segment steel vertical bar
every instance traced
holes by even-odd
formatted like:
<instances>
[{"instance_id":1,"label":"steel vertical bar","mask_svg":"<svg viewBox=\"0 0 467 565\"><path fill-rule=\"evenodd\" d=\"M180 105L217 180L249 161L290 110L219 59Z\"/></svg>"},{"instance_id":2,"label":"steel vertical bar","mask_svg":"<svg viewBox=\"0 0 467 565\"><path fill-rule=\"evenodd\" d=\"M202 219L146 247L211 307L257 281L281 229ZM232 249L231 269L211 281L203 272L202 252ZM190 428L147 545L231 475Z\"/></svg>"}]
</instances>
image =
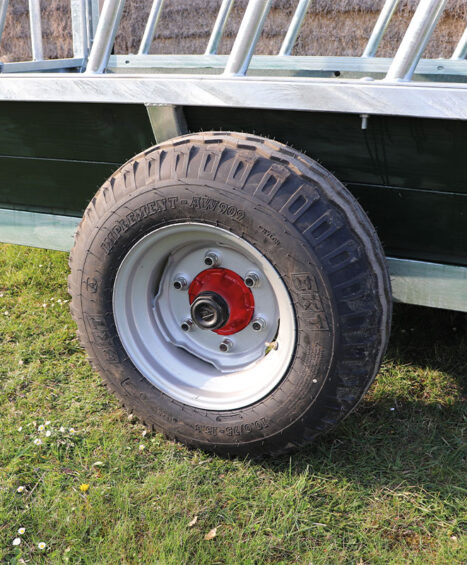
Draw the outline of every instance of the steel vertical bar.
<instances>
[{"instance_id":1,"label":"steel vertical bar","mask_svg":"<svg viewBox=\"0 0 467 565\"><path fill-rule=\"evenodd\" d=\"M93 42L97 29L98 22L99 18L100 9L99 4L99 0L87 0L87 23L89 47L90 48Z\"/></svg>"},{"instance_id":2,"label":"steel vertical bar","mask_svg":"<svg viewBox=\"0 0 467 565\"><path fill-rule=\"evenodd\" d=\"M29 11L30 27L31 37L32 59L35 60L43 60L43 55L42 32L41 21L40 0L29 0Z\"/></svg>"},{"instance_id":3,"label":"steel vertical bar","mask_svg":"<svg viewBox=\"0 0 467 565\"><path fill-rule=\"evenodd\" d=\"M420 0L418 6L392 62L385 79L393 81L410 81L420 58L445 6L447 0Z\"/></svg>"},{"instance_id":4,"label":"steel vertical bar","mask_svg":"<svg viewBox=\"0 0 467 565\"><path fill-rule=\"evenodd\" d=\"M148 54L154 37L155 31L160 15L163 5L163 0L154 0L151 9L138 52L139 55L144 54Z\"/></svg>"},{"instance_id":5,"label":"steel vertical bar","mask_svg":"<svg viewBox=\"0 0 467 565\"><path fill-rule=\"evenodd\" d=\"M99 20L95 36L86 69L86 73L95 74L100 74L105 71L115 38L125 3L125 0L105 0Z\"/></svg>"},{"instance_id":6,"label":"steel vertical bar","mask_svg":"<svg viewBox=\"0 0 467 565\"><path fill-rule=\"evenodd\" d=\"M230 54L224 71L224 75L234 76L239 75L245 75L258 40L260 36L265 20L271 6L272 0L249 0L249 2L243 18L236 38Z\"/></svg>"},{"instance_id":7,"label":"steel vertical bar","mask_svg":"<svg viewBox=\"0 0 467 565\"><path fill-rule=\"evenodd\" d=\"M467 54L467 26L459 42L456 47L451 59L457 59L461 60L466 58Z\"/></svg>"},{"instance_id":8,"label":"steel vertical bar","mask_svg":"<svg viewBox=\"0 0 467 565\"><path fill-rule=\"evenodd\" d=\"M233 4L233 0L223 0L213 28L205 53L207 55L216 54L218 49L219 44L228 18Z\"/></svg>"},{"instance_id":9,"label":"steel vertical bar","mask_svg":"<svg viewBox=\"0 0 467 565\"><path fill-rule=\"evenodd\" d=\"M87 18L87 0L71 0L70 4L71 8L72 28L73 49L74 57L82 58L86 58L88 54L89 43L88 39Z\"/></svg>"},{"instance_id":10,"label":"steel vertical bar","mask_svg":"<svg viewBox=\"0 0 467 565\"><path fill-rule=\"evenodd\" d=\"M0 0L0 42L2 37L5 24L6 17L8 5L8 0Z\"/></svg>"},{"instance_id":11,"label":"steel vertical bar","mask_svg":"<svg viewBox=\"0 0 467 565\"><path fill-rule=\"evenodd\" d=\"M374 27L364 51L361 57L374 57L378 47L390 21L400 1L401 0L386 0Z\"/></svg>"},{"instance_id":12,"label":"steel vertical bar","mask_svg":"<svg viewBox=\"0 0 467 565\"><path fill-rule=\"evenodd\" d=\"M290 55L299 33L305 16L311 1L312 0L300 0L297 7L282 44L278 55L285 56Z\"/></svg>"}]
</instances>

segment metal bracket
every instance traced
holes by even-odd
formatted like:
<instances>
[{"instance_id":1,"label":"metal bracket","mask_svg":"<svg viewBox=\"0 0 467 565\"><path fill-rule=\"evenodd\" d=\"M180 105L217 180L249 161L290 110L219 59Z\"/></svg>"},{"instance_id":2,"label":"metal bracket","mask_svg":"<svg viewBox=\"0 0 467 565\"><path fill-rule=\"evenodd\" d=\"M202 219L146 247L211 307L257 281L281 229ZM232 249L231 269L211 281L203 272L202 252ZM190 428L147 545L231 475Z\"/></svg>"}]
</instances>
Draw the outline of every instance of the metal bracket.
<instances>
[{"instance_id":1,"label":"metal bracket","mask_svg":"<svg viewBox=\"0 0 467 565\"><path fill-rule=\"evenodd\" d=\"M156 142L158 144L162 142L188 133L188 130L182 107L180 106L168 105L157 105L147 104L146 106L149 118Z\"/></svg>"}]
</instances>

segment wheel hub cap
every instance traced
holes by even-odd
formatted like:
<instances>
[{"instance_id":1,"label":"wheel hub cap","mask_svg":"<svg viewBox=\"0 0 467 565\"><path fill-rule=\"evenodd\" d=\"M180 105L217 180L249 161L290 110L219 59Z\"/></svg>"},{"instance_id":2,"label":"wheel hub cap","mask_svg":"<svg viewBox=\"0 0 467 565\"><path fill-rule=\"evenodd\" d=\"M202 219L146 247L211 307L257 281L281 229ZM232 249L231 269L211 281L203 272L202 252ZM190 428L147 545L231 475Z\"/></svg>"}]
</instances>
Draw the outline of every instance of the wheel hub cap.
<instances>
[{"instance_id":1,"label":"wheel hub cap","mask_svg":"<svg viewBox=\"0 0 467 565\"><path fill-rule=\"evenodd\" d=\"M191 313L193 321L199 328L212 330L221 335L231 335L244 329L250 322L253 315L255 306L253 294L239 275L231 270L223 268L214 268L205 270L198 274L192 282L189 289L189 299L191 306Z\"/></svg>"}]
</instances>

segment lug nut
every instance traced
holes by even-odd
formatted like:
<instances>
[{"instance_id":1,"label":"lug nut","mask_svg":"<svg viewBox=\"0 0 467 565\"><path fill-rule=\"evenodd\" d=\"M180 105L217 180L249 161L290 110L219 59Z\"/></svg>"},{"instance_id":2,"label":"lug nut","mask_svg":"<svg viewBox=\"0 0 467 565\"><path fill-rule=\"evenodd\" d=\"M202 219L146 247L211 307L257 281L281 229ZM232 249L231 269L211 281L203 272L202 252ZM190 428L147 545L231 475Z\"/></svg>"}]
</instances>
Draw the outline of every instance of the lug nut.
<instances>
[{"instance_id":1,"label":"lug nut","mask_svg":"<svg viewBox=\"0 0 467 565\"><path fill-rule=\"evenodd\" d=\"M245 285L250 288L258 287L260 284L260 277L258 273L251 271L246 274L244 280Z\"/></svg>"},{"instance_id":2,"label":"lug nut","mask_svg":"<svg viewBox=\"0 0 467 565\"><path fill-rule=\"evenodd\" d=\"M193 327L193 321L190 319L186 319L186 320L182 322L181 327L182 331L187 332L191 331Z\"/></svg>"},{"instance_id":3,"label":"lug nut","mask_svg":"<svg viewBox=\"0 0 467 565\"><path fill-rule=\"evenodd\" d=\"M263 330L265 328L266 324L265 320L262 318L255 318L252 323L252 328L253 330L258 332Z\"/></svg>"},{"instance_id":4,"label":"lug nut","mask_svg":"<svg viewBox=\"0 0 467 565\"><path fill-rule=\"evenodd\" d=\"M177 276L173 282L173 287L177 290L184 290L188 287L188 283L186 279L182 276Z\"/></svg>"},{"instance_id":5,"label":"lug nut","mask_svg":"<svg viewBox=\"0 0 467 565\"><path fill-rule=\"evenodd\" d=\"M230 351L233 345L232 341L229 339L224 339L219 346L220 351L224 353Z\"/></svg>"},{"instance_id":6,"label":"lug nut","mask_svg":"<svg viewBox=\"0 0 467 565\"><path fill-rule=\"evenodd\" d=\"M220 259L219 255L215 252L214 251L210 251L205 254L204 261L205 265L209 267L215 267L219 265L220 263Z\"/></svg>"}]
</instances>

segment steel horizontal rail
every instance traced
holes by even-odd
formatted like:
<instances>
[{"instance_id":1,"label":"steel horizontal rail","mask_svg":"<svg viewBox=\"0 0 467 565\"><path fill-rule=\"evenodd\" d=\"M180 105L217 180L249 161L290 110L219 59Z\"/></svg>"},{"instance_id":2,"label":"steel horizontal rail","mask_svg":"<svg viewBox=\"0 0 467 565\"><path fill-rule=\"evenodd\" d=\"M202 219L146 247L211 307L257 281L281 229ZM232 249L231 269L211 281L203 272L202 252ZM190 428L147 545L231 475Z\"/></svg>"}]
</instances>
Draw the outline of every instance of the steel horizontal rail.
<instances>
[{"instance_id":1,"label":"steel horizontal rail","mask_svg":"<svg viewBox=\"0 0 467 565\"><path fill-rule=\"evenodd\" d=\"M375 73L386 74L392 62L391 58L379 58L312 56L295 56L285 57L273 55L257 55L252 57L248 72L257 71L274 72L289 71L293 73L302 73L308 71L325 72L330 74L340 72L368 74ZM179 73L189 73L193 69L201 72L211 69L222 71L227 60L228 55L184 55L110 55L108 70L113 73L126 72L159 72L167 69L182 69ZM455 75L467 79L467 61L459 60L433 59L423 59L418 62L415 75L435 75L438 81L442 81L444 75Z\"/></svg>"},{"instance_id":2,"label":"steel horizontal rail","mask_svg":"<svg viewBox=\"0 0 467 565\"><path fill-rule=\"evenodd\" d=\"M364 81L352 79L301 78L279 77L247 77L203 76L164 74L91 75L68 73L54 74L6 74L0 77L0 100L74 102L130 103L147 104L212 106L354 113L361 114L388 115L467 120L467 86L457 83L432 83L428 82L392 83L388 81Z\"/></svg>"},{"instance_id":3,"label":"steel horizontal rail","mask_svg":"<svg viewBox=\"0 0 467 565\"><path fill-rule=\"evenodd\" d=\"M36 61L25 61L19 62L3 63L0 67L2 73L24 73L29 72L50 71L55 70L59 71L72 68L79 68L83 65L84 59L76 57L77 58L63 59L55 59Z\"/></svg>"}]
</instances>

